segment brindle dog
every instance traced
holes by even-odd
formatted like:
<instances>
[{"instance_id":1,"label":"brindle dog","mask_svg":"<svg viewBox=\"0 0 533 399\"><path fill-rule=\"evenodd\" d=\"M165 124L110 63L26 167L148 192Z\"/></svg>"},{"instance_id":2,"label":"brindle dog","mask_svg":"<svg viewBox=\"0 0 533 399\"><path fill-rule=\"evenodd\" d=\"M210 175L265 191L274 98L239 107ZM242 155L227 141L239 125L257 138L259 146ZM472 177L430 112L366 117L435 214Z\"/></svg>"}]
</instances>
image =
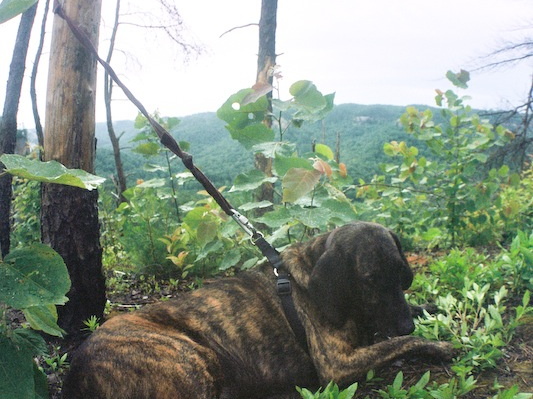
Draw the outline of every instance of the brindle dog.
<instances>
[{"instance_id":1,"label":"brindle dog","mask_svg":"<svg viewBox=\"0 0 533 399\"><path fill-rule=\"evenodd\" d=\"M378 224L355 222L319 236L306 243L293 245L282 252L283 265L292 277L294 303L306 332L309 352L300 346L284 315L276 289L276 279L270 266L266 264L231 278L224 278L174 300L145 307L140 311L112 318L95 331L76 353L64 386L64 397L70 399L79 398L138 399L286 398L295 396L295 386L316 387L333 380L343 386L353 382L370 370L380 367L397 358L418 355L448 360L452 353L451 346L443 342L432 342L409 335L414 329L411 312L402 292L411 285L413 276L395 234Z\"/></svg>"}]
</instances>

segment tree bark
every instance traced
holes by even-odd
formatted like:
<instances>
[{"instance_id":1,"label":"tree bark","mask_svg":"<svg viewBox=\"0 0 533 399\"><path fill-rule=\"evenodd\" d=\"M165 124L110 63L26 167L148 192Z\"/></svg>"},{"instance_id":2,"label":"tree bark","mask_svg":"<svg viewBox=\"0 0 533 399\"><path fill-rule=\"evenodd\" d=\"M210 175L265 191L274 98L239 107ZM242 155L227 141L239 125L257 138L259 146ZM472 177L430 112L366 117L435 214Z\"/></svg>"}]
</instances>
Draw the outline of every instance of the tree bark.
<instances>
[{"instance_id":1,"label":"tree bark","mask_svg":"<svg viewBox=\"0 0 533 399\"><path fill-rule=\"evenodd\" d=\"M260 23L259 24L259 46L256 85L273 84L272 68L276 65L275 40L277 21L277 0L262 0ZM255 154L255 167L260 170L268 176L272 176L272 159L265 157L262 153ZM266 200L267 201L274 202L274 186L270 183L266 183L261 186L257 195L257 200L260 201ZM272 91L266 95L269 102L269 111L272 112L271 98L272 100ZM271 117L267 117L264 122L270 129L272 122ZM259 213L264 213L268 211L268 208L262 208Z\"/></svg>"},{"instance_id":2,"label":"tree bark","mask_svg":"<svg viewBox=\"0 0 533 399\"><path fill-rule=\"evenodd\" d=\"M77 334L83 326L83 321L93 315L102 317L105 304L105 282L102 271L102 250L99 240L99 225L97 207L98 192L52 184L43 184L41 221L43 242L51 245L63 258L68 268L72 283L72 287L68 294L69 302L58 310L58 324L70 334ZM54 18L48 80L45 134L44 141L44 160L57 160L69 168L79 168L93 173L96 148L94 132L95 122L96 59L74 37L65 21L56 15ZM89 37L93 43L98 43L101 4L101 0L63 0L64 11Z\"/></svg>"},{"instance_id":3,"label":"tree bark","mask_svg":"<svg viewBox=\"0 0 533 399\"><path fill-rule=\"evenodd\" d=\"M2 117L0 121L0 155L5 153L9 154L13 154L16 146L17 116L20 97L30 36L37 8L37 3L22 14L19 26L14 49L7 83L6 94ZM10 246L11 219L10 214L12 194L12 179L11 175L0 176L0 254L2 258L9 254Z\"/></svg>"}]
</instances>

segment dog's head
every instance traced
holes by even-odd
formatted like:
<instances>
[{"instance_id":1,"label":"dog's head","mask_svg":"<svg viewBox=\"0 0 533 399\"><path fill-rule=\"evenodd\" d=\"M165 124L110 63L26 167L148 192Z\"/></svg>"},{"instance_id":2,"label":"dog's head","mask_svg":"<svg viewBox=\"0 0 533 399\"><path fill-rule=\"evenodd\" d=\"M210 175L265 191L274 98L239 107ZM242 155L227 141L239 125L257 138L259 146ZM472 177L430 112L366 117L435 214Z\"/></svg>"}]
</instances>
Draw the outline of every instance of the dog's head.
<instances>
[{"instance_id":1,"label":"dog's head","mask_svg":"<svg viewBox=\"0 0 533 399\"><path fill-rule=\"evenodd\" d=\"M409 307L402 292L411 285L413 278L412 272L403 253L398 237L391 231L378 224L362 222L355 222L333 230L319 240L320 253L311 256L315 261L309 278L308 293L328 321L336 327L341 327L349 320L353 321L357 327L358 339L369 344L390 337L410 334L415 329Z\"/></svg>"}]
</instances>

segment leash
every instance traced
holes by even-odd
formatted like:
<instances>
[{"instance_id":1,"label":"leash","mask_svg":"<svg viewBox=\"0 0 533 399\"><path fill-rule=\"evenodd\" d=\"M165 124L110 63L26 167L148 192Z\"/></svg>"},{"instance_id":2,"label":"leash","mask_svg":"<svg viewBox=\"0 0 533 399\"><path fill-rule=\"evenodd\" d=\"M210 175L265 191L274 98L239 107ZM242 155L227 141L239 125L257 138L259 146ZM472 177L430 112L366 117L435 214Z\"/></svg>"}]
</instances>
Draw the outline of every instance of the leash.
<instances>
[{"instance_id":1,"label":"leash","mask_svg":"<svg viewBox=\"0 0 533 399\"><path fill-rule=\"evenodd\" d=\"M247 218L236 210L206 176L202 171L195 166L192 155L182 150L177 142L163 126L153 119L142 104L119 78L110 65L100 57L95 47L87 35L67 16L58 0L54 0L54 13L65 21L74 35L81 44L93 54L96 59L103 67L116 84L121 88L126 96L138 109L148 121L156 133L161 143L173 153L180 158L183 164L187 168L227 215L232 217L245 233L249 235L253 244L257 246L270 263L277 278L276 289L281 301L286 318L300 345L308 352L307 340L305 330L297 313L292 296L292 288L289 274L283 271L283 262L278 251L266 241L263 234L256 229Z\"/></svg>"}]
</instances>

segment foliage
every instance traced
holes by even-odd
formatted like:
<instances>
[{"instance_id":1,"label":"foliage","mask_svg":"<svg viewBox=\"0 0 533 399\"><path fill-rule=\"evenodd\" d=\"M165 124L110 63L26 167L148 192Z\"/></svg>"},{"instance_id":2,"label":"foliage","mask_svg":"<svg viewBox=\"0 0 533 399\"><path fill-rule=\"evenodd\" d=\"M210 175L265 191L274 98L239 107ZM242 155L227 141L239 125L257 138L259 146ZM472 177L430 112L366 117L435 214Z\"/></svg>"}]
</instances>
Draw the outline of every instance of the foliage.
<instances>
[{"instance_id":1,"label":"foliage","mask_svg":"<svg viewBox=\"0 0 533 399\"><path fill-rule=\"evenodd\" d=\"M295 236L301 239L310 233L325 229L355 218L355 209L342 190L352 182L347 175L346 166L334 160L334 153L326 144L317 144L312 152L300 156L294 144L283 140L285 134L290 126L301 127L303 123L311 123L321 119L332 109L334 94L322 95L311 81L300 81L293 84L289 90L293 97L287 101L276 100L272 102L273 111L269 113L268 104L265 97L259 97L253 104L245 101L253 92L252 88L243 90L229 97L216 114L227 123L226 127L233 138L255 154L260 153L272 160L273 167L272 176L267 176L255 169L237 176L230 193L240 192L245 202L240 206L249 212L255 209L274 206L272 210L265 213L256 220L272 229L272 240L277 241L278 245L285 245ZM253 191L266 182L274 184L278 195L275 204L254 201ZM267 128L263 121L267 118L274 119L273 130ZM280 140L275 141L276 130Z\"/></svg>"},{"instance_id":2,"label":"foliage","mask_svg":"<svg viewBox=\"0 0 533 399\"><path fill-rule=\"evenodd\" d=\"M158 239L164 243L168 254L167 258L181 271L180 278L185 278L190 274L194 276L208 277L219 272L224 272L233 267L240 265L243 270L255 265L260 258L258 250L250 244L247 236L239 230L238 226L219 209L214 200L205 192L205 198L196 202L186 215L181 225L169 235Z\"/></svg>"},{"instance_id":3,"label":"foliage","mask_svg":"<svg viewBox=\"0 0 533 399\"><path fill-rule=\"evenodd\" d=\"M530 291L533 286L531 277L532 259L528 259L531 252L533 234L527 239L525 234L519 232L510 249L504 250L493 259L472 250L462 251L454 250L449 255L435 261L429 266L428 274L417 274L411 290L417 293L413 298L420 303L427 303L432 297L440 311L436 314L425 314L424 318L419 319L415 333L429 339L450 340L460 352L451 369L461 378L466 381L482 370L495 368L502 355L502 348L508 344L517 328L533 311L530 305ZM520 298L519 306L514 305L516 298Z\"/></svg>"},{"instance_id":4,"label":"foliage","mask_svg":"<svg viewBox=\"0 0 533 399\"><path fill-rule=\"evenodd\" d=\"M14 248L35 243L40 242L40 194L39 183L27 179L13 178L13 194L12 209L13 227L11 233L11 243Z\"/></svg>"},{"instance_id":5,"label":"foliage","mask_svg":"<svg viewBox=\"0 0 533 399\"><path fill-rule=\"evenodd\" d=\"M3 0L0 4L0 24L5 22L18 15L24 12L32 6L38 1L36 0Z\"/></svg>"},{"instance_id":6,"label":"foliage","mask_svg":"<svg viewBox=\"0 0 533 399\"><path fill-rule=\"evenodd\" d=\"M524 170L521 176L519 183L504 187L501 193L500 214L501 221L497 227L503 230L503 238L505 239L514 237L512 233L520 230L525 231L533 231L533 195L530 194L533 193L533 164L530 164L528 169Z\"/></svg>"},{"instance_id":7,"label":"foliage","mask_svg":"<svg viewBox=\"0 0 533 399\"><path fill-rule=\"evenodd\" d=\"M296 388L299 393L303 399L352 399L357 391L358 384L354 383L347 388L341 391L338 386L338 385L331 381L322 392L321 388L317 392L313 393L307 389L298 387Z\"/></svg>"},{"instance_id":8,"label":"foliage","mask_svg":"<svg viewBox=\"0 0 533 399\"><path fill-rule=\"evenodd\" d=\"M427 157L422 155L417 147L408 145L405 141L400 142L394 141L384 144L385 155L399 159L400 163L387 163L382 166L384 175L376 176L369 185L360 179L357 195L367 200L377 220L391 227L403 235L410 235L414 241L421 237L429 246L444 245L471 244L475 245L493 243L502 238L502 229L498 227L504 217L507 221L513 212L502 213L502 187L519 184L520 176L510 174L509 166L503 165L497 169L488 170L484 168L492 149L503 145L513 138L513 134L502 126L494 126L474 113L470 107L464 104L465 98L459 98L453 91L449 90L444 93L439 90L436 99L437 105L442 107L440 112L445 124L435 123L431 109L421 112L410 106L400 120L406 131L426 146ZM456 75L450 74L446 76L458 76L453 82L460 80L465 86L468 75L463 73Z\"/></svg>"},{"instance_id":9,"label":"foliage","mask_svg":"<svg viewBox=\"0 0 533 399\"><path fill-rule=\"evenodd\" d=\"M86 320L83 321L83 323L86 327L85 330L90 332L94 332L100 325L100 321L99 318L94 315L92 316Z\"/></svg>"},{"instance_id":10,"label":"foliage","mask_svg":"<svg viewBox=\"0 0 533 399\"><path fill-rule=\"evenodd\" d=\"M21 248L13 251L0 262L0 305L2 309L2 318L0 322L0 391L4 397L16 398L43 397L48 396L46 377L33 360L36 356L45 354L47 350L44 339L33 330L40 330L50 335L61 336L63 332L57 325L57 314L55 306L63 304L68 300L65 296L70 287L70 282L67 269L61 257L50 248L42 244L34 244L26 248ZM32 329L21 327L14 329L9 328L7 320L8 307L22 310L29 325Z\"/></svg>"},{"instance_id":11,"label":"foliage","mask_svg":"<svg viewBox=\"0 0 533 399\"><path fill-rule=\"evenodd\" d=\"M68 299L65 295L70 289L70 280L66 265L60 255L48 246L38 243L31 244L23 243L26 245L11 252L0 261L0 307L2 315L0 322L0 392L4 397L15 398L48 397L47 379L43 371L34 361L34 357L46 354L47 350L44 339L35 331L40 331L53 336L61 336L64 332L57 324L57 314L56 305L63 305ZM40 182L65 184L92 190L102 183L103 179L80 170L71 170L56 162L41 162L15 155L3 154L0 159L4 166L2 173L9 173L19 178ZM8 311L19 310L23 312L27 324L17 328L11 328L8 321ZM26 211L25 206L30 208L32 204L23 204L15 202L15 218ZM48 363L49 367L55 364L64 364L64 357ZM29 195L20 197L26 199L33 197Z\"/></svg>"},{"instance_id":12,"label":"foliage","mask_svg":"<svg viewBox=\"0 0 533 399\"><path fill-rule=\"evenodd\" d=\"M58 162L54 161L43 162L18 155L10 154L4 154L0 156L0 162L5 165L4 172L26 179L47 183L62 184L81 188L89 190L93 190L106 180L79 169L68 169Z\"/></svg>"}]
</instances>

